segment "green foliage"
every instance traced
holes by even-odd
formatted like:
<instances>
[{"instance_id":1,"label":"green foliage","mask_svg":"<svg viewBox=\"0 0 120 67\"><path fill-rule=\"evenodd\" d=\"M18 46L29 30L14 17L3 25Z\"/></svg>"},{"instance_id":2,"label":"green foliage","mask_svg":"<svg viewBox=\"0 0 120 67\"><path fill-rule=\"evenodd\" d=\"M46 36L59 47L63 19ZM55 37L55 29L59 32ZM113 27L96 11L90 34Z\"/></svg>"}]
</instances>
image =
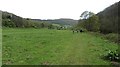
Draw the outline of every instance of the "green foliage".
<instances>
[{"instance_id":1,"label":"green foliage","mask_svg":"<svg viewBox=\"0 0 120 67\"><path fill-rule=\"evenodd\" d=\"M108 54L104 57L106 58L104 59L112 61L117 61L118 62L119 61L120 63L120 54L116 51L118 50L114 51L109 50Z\"/></svg>"},{"instance_id":2,"label":"green foliage","mask_svg":"<svg viewBox=\"0 0 120 67\"><path fill-rule=\"evenodd\" d=\"M9 19L5 19L1 21L4 22L2 24L3 26L8 27L15 27L15 24Z\"/></svg>"},{"instance_id":3,"label":"green foliage","mask_svg":"<svg viewBox=\"0 0 120 67\"><path fill-rule=\"evenodd\" d=\"M79 20L78 26L80 26L87 29L89 31L100 31L100 32L105 34L112 33L120 33L120 27L117 26L119 26L118 22L120 18L120 16L118 14L118 6L119 2L116 3L108 7L104 10L95 15L94 13L88 11L84 11L81 15L80 17L82 18Z\"/></svg>"},{"instance_id":4,"label":"green foliage","mask_svg":"<svg viewBox=\"0 0 120 67\"><path fill-rule=\"evenodd\" d=\"M87 19L95 14L93 12L85 11L81 14L80 18L81 16L81 19Z\"/></svg>"},{"instance_id":5,"label":"green foliage","mask_svg":"<svg viewBox=\"0 0 120 67\"><path fill-rule=\"evenodd\" d=\"M11 13L6 12L2 12L2 21L3 19L2 23L3 27L11 27L26 28L43 28L56 29L60 27L61 26L64 27L66 27L63 25L69 25L69 26L73 25L77 23L77 20L69 19L62 19L48 20L33 19L27 18L23 18L19 16L17 16ZM54 24L58 24L59 26L53 25Z\"/></svg>"},{"instance_id":6,"label":"green foliage","mask_svg":"<svg viewBox=\"0 0 120 67\"><path fill-rule=\"evenodd\" d=\"M87 13L88 16L83 17L88 19L80 19L78 24L77 27L79 27L87 29L89 31L93 31L95 32L99 31L100 25L98 16L95 15L91 12L90 11L88 15ZM84 12L83 11L83 13L84 13Z\"/></svg>"},{"instance_id":7,"label":"green foliage","mask_svg":"<svg viewBox=\"0 0 120 67\"><path fill-rule=\"evenodd\" d=\"M60 18L62 19L49 20L51 19L46 20L36 19L31 19L33 20L41 22L45 22L53 24L66 25L71 25L71 26L78 23L78 20L69 19L65 18Z\"/></svg>"},{"instance_id":8,"label":"green foliage","mask_svg":"<svg viewBox=\"0 0 120 67\"><path fill-rule=\"evenodd\" d=\"M13 27L26 28L49 28L53 29L55 27L57 26L55 26L50 23L39 21L32 20L29 18L24 19L24 18L17 16L11 13L5 12L3 12L2 15L2 26L5 27Z\"/></svg>"},{"instance_id":9,"label":"green foliage","mask_svg":"<svg viewBox=\"0 0 120 67\"><path fill-rule=\"evenodd\" d=\"M119 36L120 36L119 34L111 33L104 35L105 38L113 42L118 43L120 44L120 40Z\"/></svg>"},{"instance_id":10,"label":"green foliage","mask_svg":"<svg viewBox=\"0 0 120 67\"><path fill-rule=\"evenodd\" d=\"M13 22L16 26L17 27L23 27L23 19L20 17L12 14L11 22L12 20Z\"/></svg>"},{"instance_id":11,"label":"green foliage","mask_svg":"<svg viewBox=\"0 0 120 67\"><path fill-rule=\"evenodd\" d=\"M98 16L95 15L91 16L89 19L88 17L87 25L88 23L88 28L86 28L90 31L95 31L93 32L99 31L99 29L100 25Z\"/></svg>"},{"instance_id":12,"label":"green foliage","mask_svg":"<svg viewBox=\"0 0 120 67\"><path fill-rule=\"evenodd\" d=\"M120 37L119 39L120 34L116 33L103 34L98 32L88 32L91 34L95 36L101 36L102 39L109 40L109 42L113 42L119 45L120 45Z\"/></svg>"},{"instance_id":13,"label":"green foliage","mask_svg":"<svg viewBox=\"0 0 120 67\"><path fill-rule=\"evenodd\" d=\"M101 25L100 26L100 32L105 34L109 33L113 33L111 32L116 33L120 32L120 28L117 26L119 26L118 22L120 18L120 16L117 14L119 13L118 10L118 2L108 7L104 10L98 13L97 16L99 16L99 20Z\"/></svg>"},{"instance_id":14,"label":"green foliage","mask_svg":"<svg viewBox=\"0 0 120 67\"><path fill-rule=\"evenodd\" d=\"M48 27L48 29L54 29L54 27L51 23Z\"/></svg>"},{"instance_id":15,"label":"green foliage","mask_svg":"<svg viewBox=\"0 0 120 67\"><path fill-rule=\"evenodd\" d=\"M41 23L41 27L44 28L44 23Z\"/></svg>"}]
</instances>

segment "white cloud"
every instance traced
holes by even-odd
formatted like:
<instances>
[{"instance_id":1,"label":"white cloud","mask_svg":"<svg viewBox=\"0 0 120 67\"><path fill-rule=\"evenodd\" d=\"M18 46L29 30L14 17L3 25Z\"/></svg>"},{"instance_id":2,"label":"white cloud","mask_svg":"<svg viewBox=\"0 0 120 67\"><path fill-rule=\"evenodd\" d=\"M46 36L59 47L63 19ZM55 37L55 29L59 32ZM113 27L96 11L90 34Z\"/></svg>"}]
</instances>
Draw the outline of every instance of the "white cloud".
<instances>
[{"instance_id":1,"label":"white cloud","mask_svg":"<svg viewBox=\"0 0 120 67\"><path fill-rule=\"evenodd\" d=\"M101 11L107 7L115 3L116 2L120 1L118 0L0 0L0 10L7 11L23 17L25 18L29 17L27 18L32 18L47 19L51 19L64 18L68 18L79 19L80 14L84 11L86 10L91 11L95 13L97 13Z\"/></svg>"}]
</instances>

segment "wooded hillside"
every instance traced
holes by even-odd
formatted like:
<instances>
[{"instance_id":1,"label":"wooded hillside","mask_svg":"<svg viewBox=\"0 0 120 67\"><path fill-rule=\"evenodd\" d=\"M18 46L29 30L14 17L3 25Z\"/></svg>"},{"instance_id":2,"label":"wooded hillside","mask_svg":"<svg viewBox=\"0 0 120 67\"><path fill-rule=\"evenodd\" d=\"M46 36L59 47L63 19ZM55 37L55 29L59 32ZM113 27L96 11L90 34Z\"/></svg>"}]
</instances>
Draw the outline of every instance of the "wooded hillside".
<instances>
[{"instance_id":1,"label":"wooded hillside","mask_svg":"<svg viewBox=\"0 0 120 67\"><path fill-rule=\"evenodd\" d=\"M120 33L120 27L117 26L119 26L118 21L120 18L120 16L118 14L118 10L119 4L118 6L119 2L116 3L108 7L104 10L98 13L97 16L99 17L99 21L101 25L100 26L100 32L105 33L110 33L115 32L113 33L118 33L118 30ZM120 10L120 9L119 8L119 10Z\"/></svg>"}]
</instances>

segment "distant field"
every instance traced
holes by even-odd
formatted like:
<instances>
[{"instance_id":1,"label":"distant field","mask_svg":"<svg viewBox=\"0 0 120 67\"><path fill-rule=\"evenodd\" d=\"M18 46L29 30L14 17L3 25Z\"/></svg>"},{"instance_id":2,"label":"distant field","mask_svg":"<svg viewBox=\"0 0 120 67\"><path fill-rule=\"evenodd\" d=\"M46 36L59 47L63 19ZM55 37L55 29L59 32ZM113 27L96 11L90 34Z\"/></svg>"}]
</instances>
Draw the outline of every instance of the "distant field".
<instances>
[{"instance_id":1,"label":"distant field","mask_svg":"<svg viewBox=\"0 0 120 67\"><path fill-rule=\"evenodd\" d=\"M107 51L110 50L116 50L117 48L117 44L111 43L109 41L105 40L100 37L88 34L88 33L78 33L73 34L72 31L66 30L57 30L39 29L13 29L5 28L7 29L3 29L3 39L2 44L3 44L2 48L3 48L2 54L2 58L3 64L13 64L22 65L26 64L33 65L38 65L42 64L47 65L55 65L53 64L62 65L68 65L66 64L77 65L77 64L80 65L106 65L111 63L102 59L101 60L101 56L109 52Z\"/></svg>"}]
</instances>

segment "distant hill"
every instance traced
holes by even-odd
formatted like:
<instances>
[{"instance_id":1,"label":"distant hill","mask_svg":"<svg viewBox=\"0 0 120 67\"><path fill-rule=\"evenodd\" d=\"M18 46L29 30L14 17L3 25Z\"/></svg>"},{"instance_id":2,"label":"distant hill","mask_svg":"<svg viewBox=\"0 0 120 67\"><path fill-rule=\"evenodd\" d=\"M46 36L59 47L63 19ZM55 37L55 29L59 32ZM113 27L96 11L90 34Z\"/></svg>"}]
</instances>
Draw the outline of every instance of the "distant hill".
<instances>
[{"instance_id":1,"label":"distant hill","mask_svg":"<svg viewBox=\"0 0 120 67\"><path fill-rule=\"evenodd\" d=\"M62 18L60 19L50 20L52 19L47 20L35 19L31 19L34 20L44 22L53 23L63 25L73 25L78 23L78 20L70 19L66 18Z\"/></svg>"},{"instance_id":2,"label":"distant hill","mask_svg":"<svg viewBox=\"0 0 120 67\"><path fill-rule=\"evenodd\" d=\"M23 18L12 13L6 12L7 11L2 11L2 26L5 27L41 27L42 24L43 26L43 24L48 27L49 25L54 24L52 25L57 24L61 26L71 26L75 24L77 24L78 21L76 20L63 18L61 19L50 20L52 19L46 20L37 19Z\"/></svg>"},{"instance_id":3,"label":"distant hill","mask_svg":"<svg viewBox=\"0 0 120 67\"><path fill-rule=\"evenodd\" d=\"M5 27L41 27L42 23L43 24L46 26L48 26L52 24L54 25L55 24L59 24L61 26L71 26L78 23L78 20L76 20L65 18L58 19L52 20L53 19L45 20L37 19L23 18L12 13L6 12L7 11L2 11L2 26Z\"/></svg>"},{"instance_id":4,"label":"distant hill","mask_svg":"<svg viewBox=\"0 0 120 67\"><path fill-rule=\"evenodd\" d=\"M31 20L28 18L23 18L12 13L7 12L3 11L2 12L2 27L14 27L27 28L33 27L36 28L41 28L50 26L52 25L48 23L44 23L36 21Z\"/></svg>"}]
</instances>

